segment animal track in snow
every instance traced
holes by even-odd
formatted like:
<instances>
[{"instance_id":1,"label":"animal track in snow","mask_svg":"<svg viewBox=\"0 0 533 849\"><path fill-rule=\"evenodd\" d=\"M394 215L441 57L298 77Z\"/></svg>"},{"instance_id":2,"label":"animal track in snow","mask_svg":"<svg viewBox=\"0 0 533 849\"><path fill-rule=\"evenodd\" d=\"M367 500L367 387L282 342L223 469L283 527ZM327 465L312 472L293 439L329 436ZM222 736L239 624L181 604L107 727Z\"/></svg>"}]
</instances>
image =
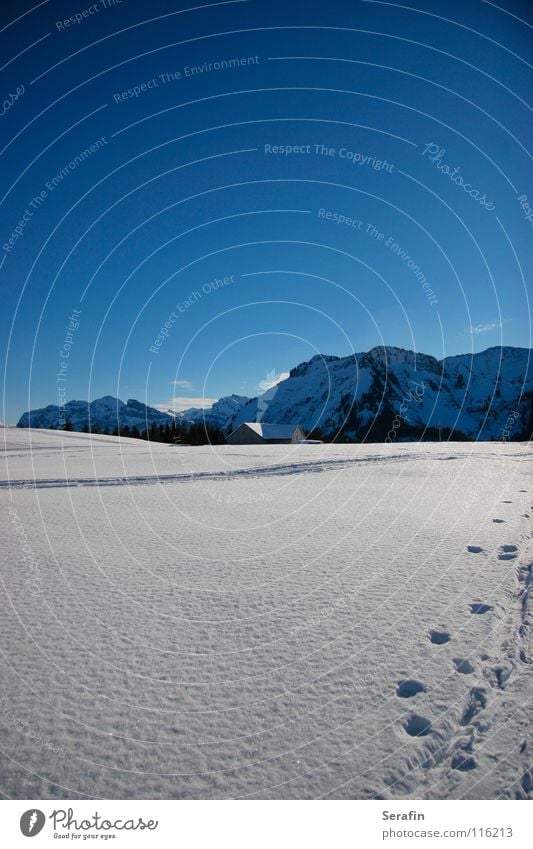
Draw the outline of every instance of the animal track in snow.
<instances>
[{"instance_id":1,"label":"animal track in snow","mask_svg":"<svg viewBox=\"0 0 533 849\"><path fill-rule=\"evenodd\" d=\"M484 603L474 602L469 605L470 607L470 612L473 614L484 614L488 612L494 608L492 606Z\"/></svg>"},{"instance_id":2,"label":"animal track in snow","mask_svg":"<svg viewBox=\"0 0 533 849\"><path fill-rule=\"evenodd\" d=\"M410 698L421 692L425 692L426 688L420 681L413 679L406 679L399 682L396 691L397 695L402 698Z\"/></svg>"},{"instance_id":3,"label":"animal track in snow","mask_svg":"<svg viewBox=\"0 0 533 849\"><path fill-rule=\"evenodd\" d=\"M432 731L431 721L413 712L404 724L404 729L409 735L415 737L426 736Z\"/></svg>"},{"instance_id":4,"label":"animal track in snow","mask_svg":"<svg viewBox=\"0 0 533 849\"><path fill-rule=\"evenodd\" d=\"M457 657L452 659L458 673L465 674L471 674L475 671L475 667L471 664L469 660L467 659Z\"/></svg>"},{"instance_id":5,"label":"animal track in snow","mask_svg":"<svg viewBox=\"0 0 533 849\"><path fill-rule=\"evenodd\" d=\"M486 690L481 687L473 687L470 692L469 702L464 711L459 725L465 726L469 725L473 720L487 705L487 699Z\"/></svg>"},{"instance_id":6,"label":"animal track in snow","mask_svg":"<svg viewBox=\"0 0 533 849\"><path fill-rule=\"evenodd\" d=\"M448 632L444 631L431 630L428 635L430 642L437 645L441 645L447 643L451 639L451 635Z\"/></svg>"},{"instance_id":7,"label":"animal track in snow","mask_svg":"<svg viewBox=\"0 0 533 849\"><path fill-rule=\"evenodd\" d=\"M466 550L470 553L475 553L475 554L483 552L483 548L479 546L473 545L468 545Z\"/></svg>"}]
</instances>

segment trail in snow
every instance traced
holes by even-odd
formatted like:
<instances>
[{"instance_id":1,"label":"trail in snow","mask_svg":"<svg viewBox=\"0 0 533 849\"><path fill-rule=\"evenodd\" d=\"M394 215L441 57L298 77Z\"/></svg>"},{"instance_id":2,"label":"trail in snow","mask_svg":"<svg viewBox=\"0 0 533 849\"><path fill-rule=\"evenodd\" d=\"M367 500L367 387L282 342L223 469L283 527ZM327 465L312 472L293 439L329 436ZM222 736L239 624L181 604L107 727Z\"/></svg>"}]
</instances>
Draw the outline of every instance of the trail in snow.
<instances>
[{"instance_id":1,"label":"trail in snow","mask_svg":"<svg viewBox=\"0 0 533 849\"><path fill-rule=\"evenodd\" d=\"M263 467L259 466L229 471L185 473L115 477L111 478L73 478L35 479L0 481L0 489L25 488L51 488L75 486L122 486L150 484L161 484L208 480L231 480L237 478L278 476L304 474L340 470L359 464L401 462L414 462L417 458L411 455L404 455L400 457L382 457L336 460L319 460L287 464L275 464Z\"/></svg>"}]
</instances>

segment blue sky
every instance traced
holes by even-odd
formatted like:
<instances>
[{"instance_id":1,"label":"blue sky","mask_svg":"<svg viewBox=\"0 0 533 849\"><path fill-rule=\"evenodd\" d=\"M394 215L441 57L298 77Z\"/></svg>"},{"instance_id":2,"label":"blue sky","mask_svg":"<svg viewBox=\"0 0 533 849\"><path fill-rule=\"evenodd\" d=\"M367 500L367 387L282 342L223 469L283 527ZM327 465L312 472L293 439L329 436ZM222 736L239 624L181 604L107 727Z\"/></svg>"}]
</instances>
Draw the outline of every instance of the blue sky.
<instances>
[{"instance_id":1,"label":"blue sky","mask_svg":"<svg viewBox=\"0 0 533 849\"><path fill-rule=\"evenodd\" d=\"M2 4L3 105L2 128L1 340L4 368L2 419L14 423L24 410L58 402L58 373L63 364L67 400L111 395L180 408L232 393L251 395L316 352L343 355L382 344L411 348L441 357L502 344L530 347L529 271L532 257L527 203L533 204L528 138L530 5L512 0L501 9L489 2L423 2L416 8L376 2L289 3L263 0L216 4L185 12L193 3L49 2Z\"/></svg>"}]
</instances>

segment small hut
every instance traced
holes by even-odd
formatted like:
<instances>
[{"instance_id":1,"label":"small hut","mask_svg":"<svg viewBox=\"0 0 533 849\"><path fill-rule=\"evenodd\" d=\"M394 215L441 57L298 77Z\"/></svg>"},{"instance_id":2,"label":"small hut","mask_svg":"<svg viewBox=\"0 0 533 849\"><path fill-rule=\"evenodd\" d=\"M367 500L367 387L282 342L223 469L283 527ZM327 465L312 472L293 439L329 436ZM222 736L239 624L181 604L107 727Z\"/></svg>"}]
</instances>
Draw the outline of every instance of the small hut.
<instances>
[{"instance_id":1,"label":"small hut","mask_svg":"<svg viewBox=\"0 0 533 849\"><path fill-rule=\"evenodd\" d=\"M286 444L297 443L305 439L305 435L299 425L289 424L274 424L258 422L245 422L240 425L226 438L226 442L233 445L242 444Z\"/></svg>"}]
</instances>

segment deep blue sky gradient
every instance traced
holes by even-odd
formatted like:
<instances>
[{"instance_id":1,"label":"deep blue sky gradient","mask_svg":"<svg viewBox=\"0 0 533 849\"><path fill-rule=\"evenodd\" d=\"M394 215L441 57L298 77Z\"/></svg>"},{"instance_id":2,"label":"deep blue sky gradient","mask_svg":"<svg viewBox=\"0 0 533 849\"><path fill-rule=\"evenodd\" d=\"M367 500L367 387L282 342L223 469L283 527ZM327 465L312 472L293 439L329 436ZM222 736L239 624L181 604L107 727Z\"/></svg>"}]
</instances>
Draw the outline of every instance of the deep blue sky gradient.
<instances>
[{"instance_id":1,"label":"deep blue sky gradient","mask_svg":"<svg viewBox=\"0 0 533 849\"><path fill-rule=\"evenodd\" d=\"M2 3L2 97L24 86L24 92L1 117L1 243L4 247L31 201L74 157L103 136L106 142L49 191L10 250L0 248L2 305L0 332L4 369L3 419L13 423L24 410L58 402L57 375L69 315L81 309L67 368L66 397L92 399L106 393L165 406L171 398L214 398L233 392L254 395L267 374L284 372L318 352L343 355L382 344L402 346L442 357L502 344L530 347L529 270L531 266L531 227L517 198L526 193L533 207L529 153L531 70L531 4L512 0L502 10L482 0L418 3L419 12L387 3L249 0L170 15L197 4L124 0L61 30L56 23L95 4L49 0L11 24L31 3ZM422 150L431 142L446 150L442 159L496 205L490 212L433 165ZM259 62L185 78L184 67L257 55ZM391 236L426 276L438 302L432 304L408 265L385 244ZM377 170L339 157L341 147L392 164L392 170ZM265 155L265 145L310 145L310 154ZM359 229L319 218L321 208L362 221ZM149 350L173 311L178 314L157 354ZM139 95L116 103L116 95L154 79L158 82ZM336 149L335 156L314 155L314 144ZM183 78L163 83L158 75L179 72ZM212 280L234 276L227 286L212 287ZM370 223L385 235L381 241L368 232Z\"/></svg>"}]
</instances>

